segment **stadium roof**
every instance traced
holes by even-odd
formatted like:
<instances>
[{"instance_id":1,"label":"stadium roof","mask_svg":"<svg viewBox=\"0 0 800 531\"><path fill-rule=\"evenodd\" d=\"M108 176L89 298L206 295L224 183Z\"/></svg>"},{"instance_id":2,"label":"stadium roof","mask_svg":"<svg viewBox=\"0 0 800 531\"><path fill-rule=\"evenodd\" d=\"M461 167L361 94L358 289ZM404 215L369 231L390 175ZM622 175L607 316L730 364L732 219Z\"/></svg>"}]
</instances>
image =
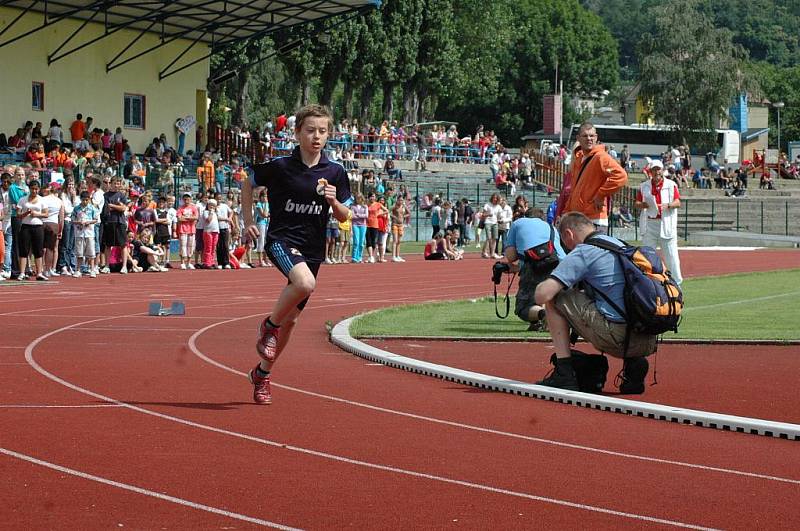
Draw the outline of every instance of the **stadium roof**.
<instances>
[{"instance_id":1,"label":"stadium roof","mask_svg":"<svg viewBox=\"0 0 800 531\"><path fill-rule=\"evenodd\" d=\"M222 1L188 0L0 0L0 6L20 9L20 14L0 29L0 48L40 31L65 19L83 20L82 25L48 56L48 62L52 63L89 45L99 42L123 29L139 31L139 36L132 40L124 50L130 49L145 32L161 35L161 43L122 61L118 57L106 66L110 70L178 39L208 44L214 52L240 42L269 35L278 30L321 21L341 15L353 14L380 6L380 0L228 0ZM21 33L11 31L23 15L31 12L41 14L42 24ZM90 22L102 24L106 27L102 35L82 42L75 36Z\"/></svg>"}]
</instances>

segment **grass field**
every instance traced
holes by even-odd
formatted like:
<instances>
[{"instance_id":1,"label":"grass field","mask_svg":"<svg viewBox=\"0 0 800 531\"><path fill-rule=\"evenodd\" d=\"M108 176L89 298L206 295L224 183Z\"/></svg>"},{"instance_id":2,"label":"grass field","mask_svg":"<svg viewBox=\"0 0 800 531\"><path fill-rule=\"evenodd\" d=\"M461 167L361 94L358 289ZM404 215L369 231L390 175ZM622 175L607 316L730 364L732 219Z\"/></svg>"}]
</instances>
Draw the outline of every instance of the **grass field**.
<instances>
[{"instance_id":1,"label":"grass field","mask_svg":"<svg viewBox=\"0 0 800 531\"><path fill-rule=\"evenodd\" d=\"M800 269L773 272L740 274L692 279L687 279L682 286L686 305L678 334L666 333L664 338L751 340L800 340L800 330L792 301L800 297ZM356 319L351 326L351 334L355 336L377 336L470 337L485 336L498 338L544 336L548 334L526 332L527 326L513 314L514 301L511 299L511 313L507 319L501 320L495 315L493 298L488 298L430 303L388 308ZM498 301L503 314L504 308L502 301Z\"/></svg>"}]
</instances>

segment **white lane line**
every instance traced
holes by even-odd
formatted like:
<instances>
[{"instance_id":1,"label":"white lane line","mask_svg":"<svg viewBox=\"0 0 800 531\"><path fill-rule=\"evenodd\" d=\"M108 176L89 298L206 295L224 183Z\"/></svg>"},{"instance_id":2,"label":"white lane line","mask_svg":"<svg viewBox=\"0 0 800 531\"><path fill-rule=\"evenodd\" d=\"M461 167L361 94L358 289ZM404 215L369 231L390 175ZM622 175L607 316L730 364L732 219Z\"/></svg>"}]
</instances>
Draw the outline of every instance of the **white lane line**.
<instances>
[{"instance_id":1,"label":"white lane line","mask_svg":"<svg viewBox=\"0 0 800 531\"><path fill-rule=\"evenodd\" d=\"M48 405L26 404L0 404L0 409L4 408L9 409L19 408L26 409L69 409L92 408L117 408L122 406L115 404L95 404L73 405Z\"/></svg>"},{"instance_id":2,"label":"white lane line","mask_svg":"<svg viewBox=\"0 0 800 531\"><path fill-rule=\"evenodd\" d=\"M757 473L680 461L627 453L594 447L581 445L509 432L406 412L349 400L334 396L322 394L273 382L271 386L322 399L380 412L447 426L538 443L628 459L700 470L771 481L800 485L800 480L771 475ZM188 346L193 353L202 360L221 369L246 378L246 373L223 364L207 356L198 348L196 342L197 338L211 328L232 322L247 319L262 314L254 314L247 316L234 318L209 325L199 330L190 337ZM316 309L309 306L308 310Z\"/></svg>"},{"instance_id":3,"label":"white lane line","mask_svg":"<svg viewBox=\"0 0 800 531\"><path fill-rule=\"evenodd\" d=\"M237 513L172 496L98 476L63 466L0 447L0 453L18 459L87 480L92 481L177 504L182 506L200 510L238 520L271 528L294 531L298 529L273 522Z\"/></svg>"},{"instance_id":4,"label":"white lane line","mask_svg":"<svg viewBox=\"0 0 800 531\"><path fill-rule=\"evenodd\" d=\"M720 303L701 306L689 306L683 309L683 312L694 310L702 310L734 305L758 302L780 298L800 295L800 291L794 291L785 293L748 299L744 299Z\"/></svg>"},{"instance_id":5,"label":"white lane line","mask_svg":"<svg viewBox=\"0 0 800 531\"><path fill-rule=\"evenodd\" d=\"M269 446L329 460L406 476L425 479L487 492L497 493L524 499L624 518L661 524L676 527L708 531L716 529L683 522L616 510L521 492L410 470L350 458L329 453L287 444L196 422L136 406L100 394L67 381L44 369L33 357L33 350L40 342L69 328L74 325L68 325L47 333L35 339L26 347L25 358L34 369L47 378L77 392L145 414L180 424ZM88 325L105 319L94 320L75 323L74 326Z\"/></svg>"}]
</instances>

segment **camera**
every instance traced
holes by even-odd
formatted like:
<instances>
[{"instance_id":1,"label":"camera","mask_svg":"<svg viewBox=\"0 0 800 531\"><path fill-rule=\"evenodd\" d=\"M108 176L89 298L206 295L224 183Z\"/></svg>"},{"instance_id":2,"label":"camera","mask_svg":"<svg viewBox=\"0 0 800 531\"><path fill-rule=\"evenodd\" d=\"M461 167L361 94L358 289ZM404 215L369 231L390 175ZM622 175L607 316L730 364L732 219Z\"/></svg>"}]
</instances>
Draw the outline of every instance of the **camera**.
<instances>
[{"instance_id":1,"label":"camera","mask_svg":"<svg viewBox=\"0 0 800 531\"><path fill-rule=\"evenodd\" d=\"M500 262L495 262L492 268L492 281L495 285L500 284L503 273L510 273L510 266L508 263Z\"/></svg>"}]
</instances>

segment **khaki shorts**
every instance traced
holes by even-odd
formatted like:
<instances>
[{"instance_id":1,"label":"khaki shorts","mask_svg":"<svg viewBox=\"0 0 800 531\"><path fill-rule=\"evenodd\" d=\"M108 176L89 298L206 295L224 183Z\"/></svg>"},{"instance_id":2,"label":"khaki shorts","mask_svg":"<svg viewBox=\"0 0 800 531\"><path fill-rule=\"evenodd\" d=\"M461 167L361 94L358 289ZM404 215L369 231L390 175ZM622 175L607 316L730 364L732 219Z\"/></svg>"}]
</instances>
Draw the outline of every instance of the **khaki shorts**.
<instances>
[{"instance_id":1,"label":"khaki shorts","mask_svg":"<svg viewBox=\"0 0 800 531\"><path fill-rule=\"evenodd\" d=\"M392 231L393 237L395 237L398 241L403 237L404 233L404 225L392 224Z\"/></svg>"},{"instance_id":2,"label":"khaki shorts","mask_svg":"<svg viewBox=\"0 0 800 531\"><path fill-rule=\"evenodd\" d=\"M627 353L623 352L626 329L625 323L615 323L608 321L596 307L595 302L582 291L575 289L570 289L561 292L555 299L555 307L568 321L574 330L582 337L603 353L619 358L648 356L656 350L657 336L632 333L630 339Z\"/></svg>"}]
</instances>

